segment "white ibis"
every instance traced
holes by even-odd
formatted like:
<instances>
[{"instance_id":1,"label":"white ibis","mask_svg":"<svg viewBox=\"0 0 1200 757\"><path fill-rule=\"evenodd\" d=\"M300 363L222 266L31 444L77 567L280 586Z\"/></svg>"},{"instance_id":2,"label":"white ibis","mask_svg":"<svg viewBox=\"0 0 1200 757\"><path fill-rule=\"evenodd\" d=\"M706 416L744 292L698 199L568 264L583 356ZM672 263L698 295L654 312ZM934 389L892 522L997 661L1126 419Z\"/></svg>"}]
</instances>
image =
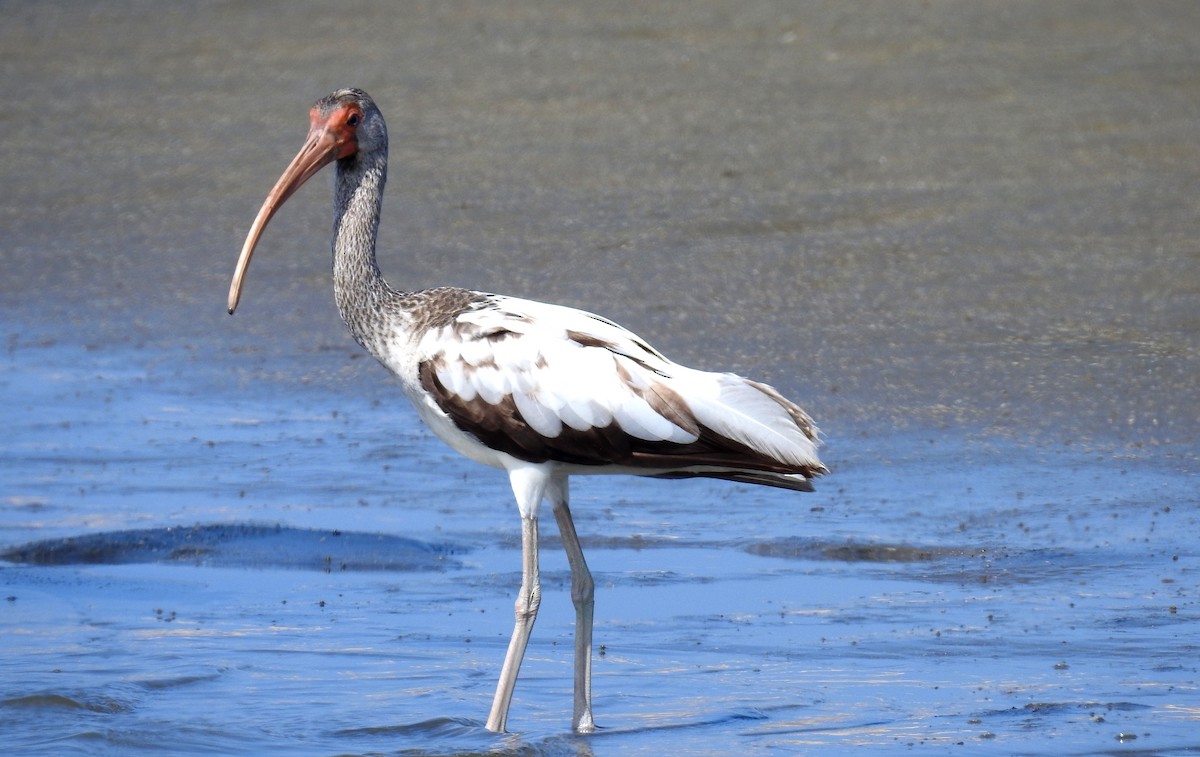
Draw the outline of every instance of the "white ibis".
<instances>
[{"instance_id":1,"label":"white ibis","mask_svg":"<svg viewBox=\"0 0 1200 757\"><path fill-rule=\"evenodd\" d=\"M227 303L231 315L237 307L246 270L259 238L278 207L326 164L336 161L333 273L336 304L354 339L396 375L422 420L445 442L470 459L507 472L522 522L522 582L515 605L516 622L485 727L503 733L517 675L540 602L538 562L538 507L544 498L552 506L572 573L571 597L576 610L573 727L577 732L593 731L590 683L594 588L568 507L568 477L573 474L620 473L667 478L709 477L811 492L811 479L827 471L816 455L817 429L805 411L769 386L728 373L705 372L673 363L634 334L599 316L567 307L451 287L404 293L391 288L380 275L375 249L387 169L388 147L386 123L374 101L362 90L343 88L312 105L307 141L269 193L249 232L235 269Z\"/></svg>"}]
</instances>

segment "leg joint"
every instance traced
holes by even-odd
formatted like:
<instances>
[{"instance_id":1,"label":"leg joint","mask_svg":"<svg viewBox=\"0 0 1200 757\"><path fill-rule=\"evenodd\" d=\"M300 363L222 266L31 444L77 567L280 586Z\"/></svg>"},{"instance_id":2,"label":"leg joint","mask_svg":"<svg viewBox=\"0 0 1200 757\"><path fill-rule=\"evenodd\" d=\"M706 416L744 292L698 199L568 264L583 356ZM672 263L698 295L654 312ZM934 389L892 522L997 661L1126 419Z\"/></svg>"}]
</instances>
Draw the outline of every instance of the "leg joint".
<instances>
[{"instance_id":1,"label":"leg joint","mask_svg":"<svg viewBox=\"0 0 1200 757\"><path fill-rule=\"evenodd\" d=\"M591 574L585 569L573 571L572 580L571 599L576 606L583 604L591 604L594 600L594 581Z\"/></svg>"},{"instance_id":2,"label":"leg joint","mask_svg":"<svg viewBox=\"0 0 1200 757\"><path fill-rule=\"evenodd\" d=\"M522 586L514 606L516 618L519 621L523 620L530 621L536 617L541 599L541 589L540 584L536 584L531 587Z\"/></svg>"}]
</instances>

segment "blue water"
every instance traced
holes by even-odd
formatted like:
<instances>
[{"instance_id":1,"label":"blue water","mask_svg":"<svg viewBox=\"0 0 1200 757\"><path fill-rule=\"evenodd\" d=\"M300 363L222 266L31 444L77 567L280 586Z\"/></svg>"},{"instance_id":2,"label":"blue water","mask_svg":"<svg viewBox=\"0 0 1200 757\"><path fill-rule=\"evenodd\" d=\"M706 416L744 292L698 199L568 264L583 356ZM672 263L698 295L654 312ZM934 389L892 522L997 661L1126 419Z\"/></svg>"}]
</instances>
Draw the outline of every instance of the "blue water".
<instances>
[{"instance_id":1,"label":"blue water","mask_svg":"<svg viewBox=\"0 0 1200 757\"><path fill-rule=\"evenodd\" d=\"M712 754L966 746L996 754L1114 751L1134 747L1165 754L1199 748L1197 740L1200 517L1190 476L1140 460L964 439L944 430L836 444L837 474L810 496L710 482L668 482L612 477L581 479L573 507L597 583L596 717L603 730L583 739L569 735L571 624L568 569L553 537L543 545L545 599L516 694L508 736L494 736L481 727L508 636L519 565L518 523L503 476L456 458L419 427L410 411L324 390L247 392L232 401L162 386L130 354L109 356L124 369L74 368L69 346L16 349L4 359L3 386L17 414L0 451L4 464L3 545L27 548L1 569L0 734L20 754L389 754L476 753Z\"/></svg>"}]
</instances>

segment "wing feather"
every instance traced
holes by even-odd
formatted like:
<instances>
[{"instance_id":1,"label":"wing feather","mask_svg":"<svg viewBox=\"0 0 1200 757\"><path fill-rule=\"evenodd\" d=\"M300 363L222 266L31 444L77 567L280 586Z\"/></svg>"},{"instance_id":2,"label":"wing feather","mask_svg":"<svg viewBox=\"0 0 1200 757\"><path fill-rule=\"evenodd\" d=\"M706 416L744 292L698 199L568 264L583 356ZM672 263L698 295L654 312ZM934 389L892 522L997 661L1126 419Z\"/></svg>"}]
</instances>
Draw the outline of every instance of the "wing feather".
<instances>
[{"instance_id":1,"label":"wing feather","mask_svg":"<svg viewBox=\"0 0 1200 757\"><path fill-rule=\"evenodd\" d=\"M654 474L709 475L762 483L787 476L800 480L824 471L816 456L816 432L804 412L770 388L730 374L706 373L674 364L630 332L605 319L579 310L512 298L492 297L427 335L420 345L419 375L422 386L458 428L491 447L528 461L645 468ZM779 485L798 488L791 479Z\"/></svg>"},{"instance_id":2,"label":"wing feather","mask_svg":"<svg viewBox=\"0 0 1200 757\"><path fill-rule=\"evenodd\" d=\"M689 395L690 404L699 422L717 432L778 459L800 465L812 465L817 463L816 446L816 430L809 419L804 427L798 424L794 416L780 401L787 402L773 390L769 393L760 385L733 374L705 374L693 371L692 383L698 389ZM797 406L791 405L806 419L806 415Z\"/></svg>"},{"instance_id":3,"label":"wing feather","mask_svg":"<svg viewBox=\"0 0 1200 757\"><path fill-rule=\"evenodd\" d=\"M547 438L555 438L562 432L563 422L561 418L552 407L542 402L540 398L524 391L516 391L511 394L514 403L523 420L527 423L540 435Z\"/></svg>"}]
</instances>

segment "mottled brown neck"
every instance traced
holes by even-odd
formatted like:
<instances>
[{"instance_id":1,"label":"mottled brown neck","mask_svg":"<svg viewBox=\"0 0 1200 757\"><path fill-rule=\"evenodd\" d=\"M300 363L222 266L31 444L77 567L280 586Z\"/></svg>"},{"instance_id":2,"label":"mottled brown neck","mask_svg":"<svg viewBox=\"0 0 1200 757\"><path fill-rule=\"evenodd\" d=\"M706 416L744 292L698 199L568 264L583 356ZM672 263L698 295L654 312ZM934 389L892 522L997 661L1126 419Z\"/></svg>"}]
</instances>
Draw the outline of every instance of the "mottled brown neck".
<instances>
[{"instance_id":1,"label":"mottled brown neck","mask_svg":"<svg viewBox=\"0 0 1200 757\"><path fill-rule=\"evenodd\" d=\"M376 243L387 171L387 157L385 148L338 162L334 204L333 271L335 298L340 314L356 341L376 357L382 360L389 345L395 345L397 341L410 342L426 330L449 324L457 314L486 300L486 296L467 290L452 288L439 288L413 292L400 292L390 287L381 274L376 257Z\"/></svg>"}]
</instances>

